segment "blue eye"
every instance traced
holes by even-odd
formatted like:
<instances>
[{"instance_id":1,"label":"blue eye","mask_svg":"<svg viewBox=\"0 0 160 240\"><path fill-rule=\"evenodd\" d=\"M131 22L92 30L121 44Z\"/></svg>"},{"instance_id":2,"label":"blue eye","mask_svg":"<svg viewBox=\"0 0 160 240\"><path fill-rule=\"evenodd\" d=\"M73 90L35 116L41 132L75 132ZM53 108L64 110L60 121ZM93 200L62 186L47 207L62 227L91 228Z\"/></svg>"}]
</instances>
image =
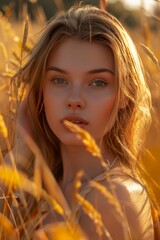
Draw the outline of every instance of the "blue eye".
<instances>
[{"instance_id":1,"label":"blue eye","mask_svg":"<svg viewBox=\"0 0 160 240\"><path fill-rule=\"evenodd\" d=\"M99 87L105 87L107 84L107 82L103 80L99 79L94 80L90 85L92 86Z\"/></svg>"},{"instance_id":2,"label":"blue eye","mask_svg":"<svg viewBox=\"0 0 160 240\"><path fill-rule=\"evenodd\" d=\"M60 77L56 77L51 80L55 85L67 85L67 81Z\"/></svg>"}]
</instances>

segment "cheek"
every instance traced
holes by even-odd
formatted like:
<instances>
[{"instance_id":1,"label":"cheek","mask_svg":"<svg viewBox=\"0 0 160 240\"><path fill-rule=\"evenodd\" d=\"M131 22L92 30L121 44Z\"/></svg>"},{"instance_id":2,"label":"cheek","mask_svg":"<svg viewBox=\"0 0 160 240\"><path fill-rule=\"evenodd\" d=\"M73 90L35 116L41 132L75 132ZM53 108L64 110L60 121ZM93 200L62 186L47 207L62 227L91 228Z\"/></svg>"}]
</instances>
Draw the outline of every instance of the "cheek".
<instances>
[{"instance_id":1,"label":"cheek","mask_svg":"<svg viewBox=\"0 0 160 240\"><path fill-rule=\"evenodd\" d=\"M43 90L43 96L44 106L46 110L46 112L51 112L56 111L56 108L58 108L59 98L59 96L49 84L46 84L46 85Z\"/></svg>"},{"instance_id":2,"label":"cheek","mask_svg":"<svg viewBox=\"0 0 160 240\"><path fill-rule=\"evenodd\" d=\"M115 103L115 95L111 96L111 97L106 99L103 103L102 106L104 107L101 107L102 114L101 114L103 117L104 120L105 118L107 122L108 121L108 117L109 119L112 114L114 109Z\"/></svg>"}]
</instances>

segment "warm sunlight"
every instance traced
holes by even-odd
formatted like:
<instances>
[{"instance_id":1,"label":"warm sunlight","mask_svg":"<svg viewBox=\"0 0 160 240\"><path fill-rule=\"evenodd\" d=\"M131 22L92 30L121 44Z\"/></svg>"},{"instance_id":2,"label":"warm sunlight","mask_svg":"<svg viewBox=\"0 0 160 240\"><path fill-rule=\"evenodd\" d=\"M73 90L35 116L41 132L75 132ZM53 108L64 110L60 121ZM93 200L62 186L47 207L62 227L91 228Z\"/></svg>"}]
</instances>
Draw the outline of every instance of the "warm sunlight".
<instances>
[{"instance_id":1,"label":"warm sunlight","mask_svg":"<svg viewBox=\"0 0 160 240\"><path fill-rule=\"evenodd\" d=\"M148 10L151 10L155 4L155 1L151 0L133 0L135 1L127 0L120 0L128 6L126 7L133 8L142 7Z\"/></svg>"},{"instance_id":2,"label":"warm sunlight","mask_svg":"<svg viewBox=\"0 0 160 240\"><path fill-rule=\"evenodd\" d=\"M160 60L160 0L45 0L0 0L0 240L93 240L107 239L120 240L160 240Z\"/></svg>"}]
</instances>

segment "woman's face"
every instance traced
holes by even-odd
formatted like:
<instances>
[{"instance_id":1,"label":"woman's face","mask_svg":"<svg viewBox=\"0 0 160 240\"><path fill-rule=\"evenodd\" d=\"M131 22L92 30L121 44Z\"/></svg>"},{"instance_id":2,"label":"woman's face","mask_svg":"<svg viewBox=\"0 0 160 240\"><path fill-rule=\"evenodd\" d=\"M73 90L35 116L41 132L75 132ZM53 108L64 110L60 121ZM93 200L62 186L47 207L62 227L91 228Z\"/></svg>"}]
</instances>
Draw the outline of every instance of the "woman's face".
<instances>
[{"instance_id":1,"label":"woman's face","mask_svg":"<svg viewBox=\"0 0 160 240\"><path fill-rule=\"evenodd\" d=\"M58 138L62 144L74 146L82 144L80 140L63 125L63 120L66 119L78 125L88 131L95 139L97 143L100 143L104 135L108 131L106 127L114 106L116 90L116 81L114 75L114 62L113 55L110 49L100 44L93 42L91 43L86 41L73 39L70 38L65 40L57 47L52 50L49 56L47 63L43 89L44 105L46 117L49 125L51 129Z\"/></svg>"}]
</instances>

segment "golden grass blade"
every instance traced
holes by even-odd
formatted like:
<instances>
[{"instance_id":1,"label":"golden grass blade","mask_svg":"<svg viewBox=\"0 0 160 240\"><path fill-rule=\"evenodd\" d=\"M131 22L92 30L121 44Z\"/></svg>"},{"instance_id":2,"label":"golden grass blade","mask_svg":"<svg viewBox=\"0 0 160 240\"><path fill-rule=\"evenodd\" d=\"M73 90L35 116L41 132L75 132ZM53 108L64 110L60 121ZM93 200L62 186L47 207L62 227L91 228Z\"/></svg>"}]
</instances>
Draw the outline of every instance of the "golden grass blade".
<instances>
[{"instance_id":1,"label":"golden grass blade","mask_svg":"<svg viewBox=\"0 0 160 240\"><path fill-rule=\"evenodd\" d=\"M3 77L8 78L12 78L13 77L13 73L9 72L6 72L2 74Z\"/></svg>"},{"instance_id":2,"label":"golden grass blade","mask_svg":"<svg viewBox=\"0 0 160 240\"><path fill-rule=\"evenodd\" d=\"M12 219L12 223L14 224L15 228L17 228L17 225L14 214L11 208L11 203L13 199L13 201L16 200L17 196L14 195L12 191L8 192L10 191L4 193L4 188L2 191L2 195L1 199L3 199L4 203L3 212L2 212L5 217Z\"/></svg>"},{"instance_id":3,"label":"golden grass blade","mask_svg":"<svg viewBox=\"0 0 160 240\"><path fill-rule=\"evenodd\" d=\"M8 130L4 121L4 119L2 115L0 113L0 132L3 136L4 138L8 138Z\"/></svg>"},{"instance_id":4,"label":"golden grass blade","mask_svg":"<svg viewBox=\"0 0 160 240\"><path fill-rule=\"evenodd\" d=\"M16 60L16 61L20 62L21 60L19 56L18 56L16 52L13 51L12 53L14 57Z\"/></svg>"},{"instance_id":5,"label":"golden grass blade","mask_svg":"<svg viewBox=\"0 0 160 240\"><path fill-rule=\"evenodd\" d=\"M91 187L92 187L98 190L106 199L106 201L107 201L114 207L116 214L117 219L121 222L123 227L124 233L125 234L124 239L128 239L128 235L129 229L127 218L125 215L125 210L123 207L123 212L119 201L118 200L113 194L108 191L107 190L107 189L98 182L91 180L90 183ZM107 237L108 233L107 229L104 229L106 235ZM111 185L112 189L114 186Z\"/></svg>"},{"instance_id":6,"label":"golden grass blade","mask_svg":"<svg viewBox=\"0 0 160 240\"><path fill-rule=\"evenodd\" d=\"M34 182L30 181L25 174L19 171L15 168L5 165L1 166L0 167L0 178L3 183L7 186L8 186L12 189L16 189L18 188L22 189L27 192L33 195L34 196L37 188Z\"/></svg>"},{"instance_id":7,"label":"golden grass blade","mask_svg":"<svg viewBox=\"0 0 160 240\"><path fill-rule=\"evenodd\" d=\"M22 50L26 49L25 48L25 47L27 40L28 36L29 22L28 15L24 23L24 30L22 44Z\"/></svg>"},{"instance_id":8,"label":"golden grass blade","mask_svg":"<svg viewBox=\"0 0 160 240\"><path fill-rule=\"evenodd\" d=\"M52 196L57 201L60 206L62 206L63 212L65 217L70 218L71 214L71 212L67 202L66 201L63 194L60 189L57 182L56 181L52 173L47 165L43 162L42 167L43 165L43 174L42 172L43 180L44 184L46 189L50 196Z\"/></svg>"},{"instance_id":9,"label":"golden grass blade","mask_svg":"<svg viewBox=\"0 0 160 240\"><path fill-rule=\"evenodd\" d=\"M84 173L82 170L80 171L76 174L75 182L74 180L74 186L75 192L76 194L81 186L81 178L84 174Z\"/></svg>"},{"instance_id":10,"label":"golden grass blade","mask_svg":"<svg viewBox=\"0 0 160 240\"><path fill-rule=\"evenodd\" d=\"M151 17L152 18L160 23L160 17L157 16L153 14L149 11L148 11L145 9L143 9L146 13L150 15Z\"/></svg>"},{"instance_id":11,"label":"golden grass blade","mask_svg":"<svg viewBox=\"0 0 160 240\"><path fill-rule=\"evenodd\" d=\"M5 46L1 41L0 44L0 48L2 49L3 57L4 55L4 60L1 61L4 62L5 66L3 67L5 67L5 71L8 72L8 54Z\"/></svg>"},{"instance_id":12,"label":"golden grass blade","mask_svg":"<svg viewBox=\"0 0 160 240\"><path fill-rule=\"evenodd\" d=\"M15 168L13 168L9 166L0 166L0 180L10 189L19 189L29 193L35 197L36 199L41 197L48 201L51 205L55 211L62 215L64 215L64 211L62 208L53 197L49 195L46 191L41 188L40 189L40 185L36 186L38 185L34 182L28 179L26 175Z\"/></svg>"},{"instance_id":13,"label":"golden grass blade","mask_svg":"<svg viewBox=\"0 0 160 240\"><path fill-rule=\"evenodd\" d=\"M83 143L89 152L94 156L99 158L103 167L107 168L107 165L103 159L103 157L102 157L100 148L98 147L95 141L88 132L81 128L77 125L69 121L65 120L64 119L64 124L71 132L75 133L78 138L82 140Z\"/></svg>"},{"instance_id":14,"label":"golden grass blade","mask_svg":"<svg viewBox=\"0 0 160 240\"><path fill-rule=\"evenodd\" d=\"M10 62L14 67L16 67L17 70L19 66L19 64L13 59L11 59Z\"/></svg>"},{"instance_id":15,"label":"golden grass blade","mask_svg":"<svg viewBox=\"0 0 160 240\"><path fill-rule=\"evenodd\" d=\"M72 205L73 207L76 203L76 194L77 194L79 189L81 186L81 178L84 174L84 172L83 171L79 171L76 175L74 182L73 190L72 195Z\"/></svg>"},{"instance_id":16,"label":"golden grass blade","mask_svg":"<svg viewBox=\"0 0 160 240\"><path fill-rule=\"evenodd\" d=\"M30 52L32 48L32 46L27 44L24 46L24 50L27 52Z\"/></svg>"},{"instance_id":17,"label":"golden grass blade","mask_svg":"<svg viewBox=\"0 0 160 240\"><path fill-rule=\"evenodd\" d=\"M76 175L76 177L74 183L73 199L75 198L76 202L77 200L80 206L81 205L85 213L92 219L95 224L97 228L97 232L100 237L101 237L102 233L102 229L104 233L108 238L109 239L111 239L110 235L106 228L105 228L101 219L101 216L97 210L93 207L91 203L90 203L81 196L78 192L78 191L81 186L81 178L83 175L84 174L83 171L79 171Z\"/></svg>"},{"instance_id":18,"label":"golden grass blade","mask_svg":"<svg viewBox=\"0 0 160 240\"><path fill-rule=\"evenodd\" d=\"M63 209L53 197L49 195L46 191L42 190L41 195L42 193L42 197L46 200L48 201L46 202L49 202L54 210L59 214L64 217L65 217L65 213Z\"/></svg>"},{"instance_id":19,"label":"golden grass blade","mask_svg":"<svg viewBox=\"0 0 160 240\"><path fill-rule=\"evenodd\" d=\"M104 233L108 240L112 240L112 239L108 231L104 225L102 221L101 215L100 214L93 206L90 202L84 199L81 195L77 193L76 196L78 202L82 207L84 211L91 219L95 225L97 233L97 235L98 233L100 240L103 233Z\"/></svg>"},{"instance_id":20,"label":"golden grass blade","mask_svg":"<svg viewBox=\"0 0 160 240\"><path fill-rule=\"evenodd\" d=\"M42 238L38 238L40 239L44 239L42 237L45 236L46 238L46 234L47 232L48 239L51 240L64 240L62 239L69 240L86 240L88 239L84 233L80 228L78 225L73 224L71 228L71 224L70 226L65 222L60 222L62 223L57 223L45 225L42 230L37 231L36 236L35 234L36 238L38 236Z\"/></svg>"},{"instance_id":21,"label":"golden grass blade","mask_svg":"<svg viewBox=\"0 0 160 240\"><path fill-rule=\"evenodd\" d=\"M30 148L34 154L39 160L40 161L41 169L43 169L42 174L42 179L46 189L49 195L54 198L63 209L65 213L66 216L71 216L71 211L58 184L52 173L47 165L47 164L43 158L43 157L40 150L33 140L26 132L22 127L18 126L19 131L24 138L24 139L26 143Z\"/></svg>"},{"instance_id":22,"label":"golden grass blade","mask_svg":"<svg viewBox=\"0 0 160 240\"><path fill-rule=\"evenodd\" d=\"M120 205L118 201L114 196L114 195L109 192L106 188L99 183L95 181L90 181L90 183L91 187L92 187L98 190L106 199L110 204L114 206L115 210L119 216L123 217L123 215Z\"/></svg>"},{"instance_id":23,"label":"golden grass blade","mask_svg":"<svg viewBox=\"0 0 160 240\"><path fill-rule=\"evenodd\" d=\"M101 158L102 156L101 157L101 152L97 145L95 141L90 135L88 132L81 128L77 125L69 121L65 120L63 121L65 122L63 122L66 127L72 132L76 134L76 136L80 139L82 139L82 141L86 147L89 152L91 152L91 153L93 156Z\"/></svg>"},{"instance_id":24,"label":"golden grass blade","mask_svg":"<svg viewBox=\"0 0 160 240\"><path fill-rule=\"evenodd\" d=\"M158 210L153 207L152 210L152 214L154 222L158 221L159 223L159 214Z\"/></svg>"},{"instance_id":25,"label":"golden grass blade","mask_svg":"<svg viewBox=\"0 0 160 240\"><path fill-rule=\"evenodd\" d=\"M1 146L0 147L0 165L4 162L4 158L3 158ZM1 187L0 190L1 192Z\"/></svg>"},{"instance_id":26,"label":"golden grass blade","mask_svg":"<svg viewBox=\"0 0 160 240\"><path fill-rule=\"evenodd\" d=\"M21 82L19 87L18 88L18 101L23 101L25 97L27 91L26 88L25 84L22 82Z\"/></svg>"},{"instance_id":27,"label":"golden grass blade","mask_svg":"<svg viewBox=\"0 0 160 240\"><path fill-rule=\"evenodd\" d=\"M157 67L160 71L160 67L159 62L155 55L151 50L151 49L143 44L139 44L141 45L143 49L146 53L148 56L153 62Z\"/></svg>"},{"instance_id":28,"label":"golden grass blade","mask_svg":"<svg viewBox=\"0 0 160 240\"><path fill-rule=\"evenodd\" d=\"M44 231L45 230L40 229L42 230L37 231L34 236L34 239L39 240L49 240L49 239Z\"/></svg>"},{"instance_id":29,"label":"golden grass blade","mask_svg":"<svg viewBox=\"0 0 160 240\"><path fill-rule=\"evenodd\" d=\"M42 181L41 172L40 163L38 158L35 158L34 167L34 182L38 188L37 189L37 198L39 201L41 193L40 189L42 188Z\"/></svg>"},{"instance_id":30,"label":"golden grass blade","mask_svg":"<svg viewBox=\"0 0 160 240\"><path fill-rule=\"evenodd\" d=\"M102 228L103 224L101 218L101 216L97 211L92 205L91 203L90 203L81 196L78 192L78 191L81 186L81 178L83 175L83 171L79 171L76 175L76 177L74 183L74 190L73 195L74 193L74 199L75 197L77 202L78 200L79 205L81 205L84 211L93 221L97 227L97 232L99 235L100 237L102 234Z\"/></svg>"},{"instance_id":31,"label":"golden grass blade","mask_svg":"<svg viewBox=\"0 0 160 240\"><path fill-rule=\"evenodd\" d=\"M0 47L2 50L2 51L5 61L7 61L8 57L7 51L5 46L1 41L0 43ZM8 69L8 66L7 67ZM6 68L6 70L7 70L7 69Z\"/></svg>"},{"instance_id":32,"label":"golden grass blade","mask_svg":"<svg viewBox=\"0 0 160 240\"><path fill-rule=\"evenodd\" d=\"M1 212L0 215L0 226L2 231L6 232L7 236L8 236L7 239L13 240L14 238L14 240L18 239L18 231L17 233L16 229L14 229L13 225L7 217L5 217Z\"/></svg>"},{"instance_id":33,"label":"golden grass blade","mask_svg":"<svg viewBox=\"0 0 160 240\"><path fill-rule=\"evenodd\" d=\"M82 207L84 211L92 220L95 225L96 229L97 232L100 237L102 236L103 230L102 232L103 226L103 225L100 213L96 210L90 202L86 200L78 193L76 194L76 198L78 202Z\"/></svg>"}]
</instances>

